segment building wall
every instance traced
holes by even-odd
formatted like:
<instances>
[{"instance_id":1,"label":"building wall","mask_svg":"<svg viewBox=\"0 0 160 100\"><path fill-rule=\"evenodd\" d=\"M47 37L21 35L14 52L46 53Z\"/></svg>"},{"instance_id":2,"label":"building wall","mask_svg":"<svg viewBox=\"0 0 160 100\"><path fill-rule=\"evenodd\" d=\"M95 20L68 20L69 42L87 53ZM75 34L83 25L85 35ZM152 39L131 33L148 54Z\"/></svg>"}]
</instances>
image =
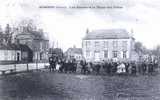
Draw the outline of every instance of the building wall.
<instances>
[{"instance_id":1,"label":"building wall","mask_svg":"<svg viewBox=\"0 0 160 100\"><path fill-rule=\"evenodd\" d=\"M29 57L29 56L28 52L24 51L21 51L21 60L24 61L28 61Z\"/></svg>"},{"instance_id":2,"label":"building wall","mask_svg":"<svg viewBox=\"0 0 160 100\"><path fill-rule=\"evenodd\" d=\"M0 61L17 61L17 55L18 57L17 53L19 53L19 61L21 61L21 51L19 50L0 50L0 56L1 54Z\"/></svg>"},{"instance_id":3,"label":"building wall","mask_svg":"<svg viewBox=\"0 0 160 100\"><path fill-rule=\"evenodd\" d=\"M126 59L130 59L131 55L132 48L133 44L133 39L131 38L129 39L103 39L99 40L101 39L95 40L97 39L93 40L83 40L82 44L83 54L84 58L88 61L95 61L97 59L101 60L105 60L114 58L113 55L113 51L117 51L117 57L115 57L121 60ZM123 58L123 52L126 51L126 58ZM105 56L106 54L106 58ZM118 45L115 45L116 44Z\"/></svg>"},{"instance_id":4,"label":"building wall","mask_svg":"<svg viewBox=\"0 0 160 100\"><path fill-rule=\"evenodd\" d=\"M78 61L82 60L83 58L81 54L74 54L74 58Z\"/></svg>"},{"instance_id":5,"label":"building wall","mask_svg":"<svg viewBox=\"0 0 160 100\"><path fill-rule=\"evenodd\" d=\"M18 35L18 38L16 39L18 39L20 44L24 44L28 46L33 52L33 61L40 60L47 60L48 59L48 55L47 52L49 48L49 41L47 40L39 39L35 39L29 35L25 35L27 34L23 35Z\"/></svg>"}]
</instances>

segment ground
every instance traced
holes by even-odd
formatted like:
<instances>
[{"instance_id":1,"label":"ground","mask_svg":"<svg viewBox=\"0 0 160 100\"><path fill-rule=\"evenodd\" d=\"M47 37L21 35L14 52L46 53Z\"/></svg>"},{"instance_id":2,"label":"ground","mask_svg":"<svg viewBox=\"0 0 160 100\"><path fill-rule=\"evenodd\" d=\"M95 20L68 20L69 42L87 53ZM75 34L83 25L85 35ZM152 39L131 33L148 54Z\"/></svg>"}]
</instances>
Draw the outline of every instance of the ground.
<instances>
[{"instance_id":1,"label":"ground","mask_svg":"<svg viewBox=\"0 0 160 100\"><path fill-rule=\"evenodd\" d=\"M45 72L39 71L36 71L32 72L28 72L4 76L0 76L0 100L160 100L160 75L149 75L129 76L125 76L121 75L121 76L116 75L112 76L102 75L84 75L72 74L68 74L53 72L43 71Z\"/></svg>"}]
</instances>

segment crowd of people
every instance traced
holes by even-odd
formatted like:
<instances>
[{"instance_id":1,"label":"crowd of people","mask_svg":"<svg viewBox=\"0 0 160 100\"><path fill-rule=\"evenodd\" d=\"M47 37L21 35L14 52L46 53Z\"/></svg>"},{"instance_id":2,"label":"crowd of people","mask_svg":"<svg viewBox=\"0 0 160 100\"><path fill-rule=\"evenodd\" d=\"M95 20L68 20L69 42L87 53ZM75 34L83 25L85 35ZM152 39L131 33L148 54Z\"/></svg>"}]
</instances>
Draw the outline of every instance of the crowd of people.
<instances>
[{"instance_id":1,"label":"crowd of people","mask_svg":"<svg viewBox=\"0 0 160 100\"><path fill-rule=\"evenodd\" d=\"M132 61L128 62L116 61L118 62L111 61L93 62L86 62L85 60L77 61L74 59L63 59L65 58L60 59L57 57L50 57L49 60L50 65L49 68L51 72L53 71L57 71L63 73L73 73L90 74L106 74L110 75L117 74L128 74L132 75L143 74L151 74L156 71L155 70L157 67L158 69L158 63L154 61L146 61L136 62Z\"/></svg>"}]
</instances>

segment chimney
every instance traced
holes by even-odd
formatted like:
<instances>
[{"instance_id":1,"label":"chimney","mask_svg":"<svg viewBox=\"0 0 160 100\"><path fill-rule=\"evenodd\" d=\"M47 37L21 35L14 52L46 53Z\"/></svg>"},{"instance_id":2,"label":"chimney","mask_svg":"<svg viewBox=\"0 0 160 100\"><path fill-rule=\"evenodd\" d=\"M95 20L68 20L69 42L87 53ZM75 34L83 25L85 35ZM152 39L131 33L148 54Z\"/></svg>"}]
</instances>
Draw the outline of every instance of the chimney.
<instances>
[{"instance_id":1,"label":"chimney","mask_svg":"<svg viewBox=\"0 0 160 100\"><path fill-rule=\"evenodd\" d=\"M130 36L133 37L134 29L133 31L133 27L130 31Z\"/></svg>"},{"instance_id":2,"label":"chimney","mask_svg":"<svg viewBox=\"0 0 160 100\"><path fill-rule=\"evenodd\" d=\"M87 27L86 32L87 35L89 33L89 29Z\"/></svg>"}]
</instances>

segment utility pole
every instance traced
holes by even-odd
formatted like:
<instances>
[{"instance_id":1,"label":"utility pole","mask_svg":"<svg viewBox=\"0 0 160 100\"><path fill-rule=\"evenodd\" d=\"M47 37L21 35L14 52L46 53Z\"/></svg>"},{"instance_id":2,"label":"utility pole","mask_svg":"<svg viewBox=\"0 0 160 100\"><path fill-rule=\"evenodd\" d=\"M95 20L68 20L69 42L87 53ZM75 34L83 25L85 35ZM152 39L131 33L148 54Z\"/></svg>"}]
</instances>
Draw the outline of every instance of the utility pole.
<instances>
[{"instance_id":1,"label":"utility pole","mask_svg":"<svg viewBox=\"0 0 160 100\"><path fill-rule=\"evenodd\" d=\"M38 53L37 51L37 55L36 64L36 70L38 70Z\"/></svg>"}]
</instances>

